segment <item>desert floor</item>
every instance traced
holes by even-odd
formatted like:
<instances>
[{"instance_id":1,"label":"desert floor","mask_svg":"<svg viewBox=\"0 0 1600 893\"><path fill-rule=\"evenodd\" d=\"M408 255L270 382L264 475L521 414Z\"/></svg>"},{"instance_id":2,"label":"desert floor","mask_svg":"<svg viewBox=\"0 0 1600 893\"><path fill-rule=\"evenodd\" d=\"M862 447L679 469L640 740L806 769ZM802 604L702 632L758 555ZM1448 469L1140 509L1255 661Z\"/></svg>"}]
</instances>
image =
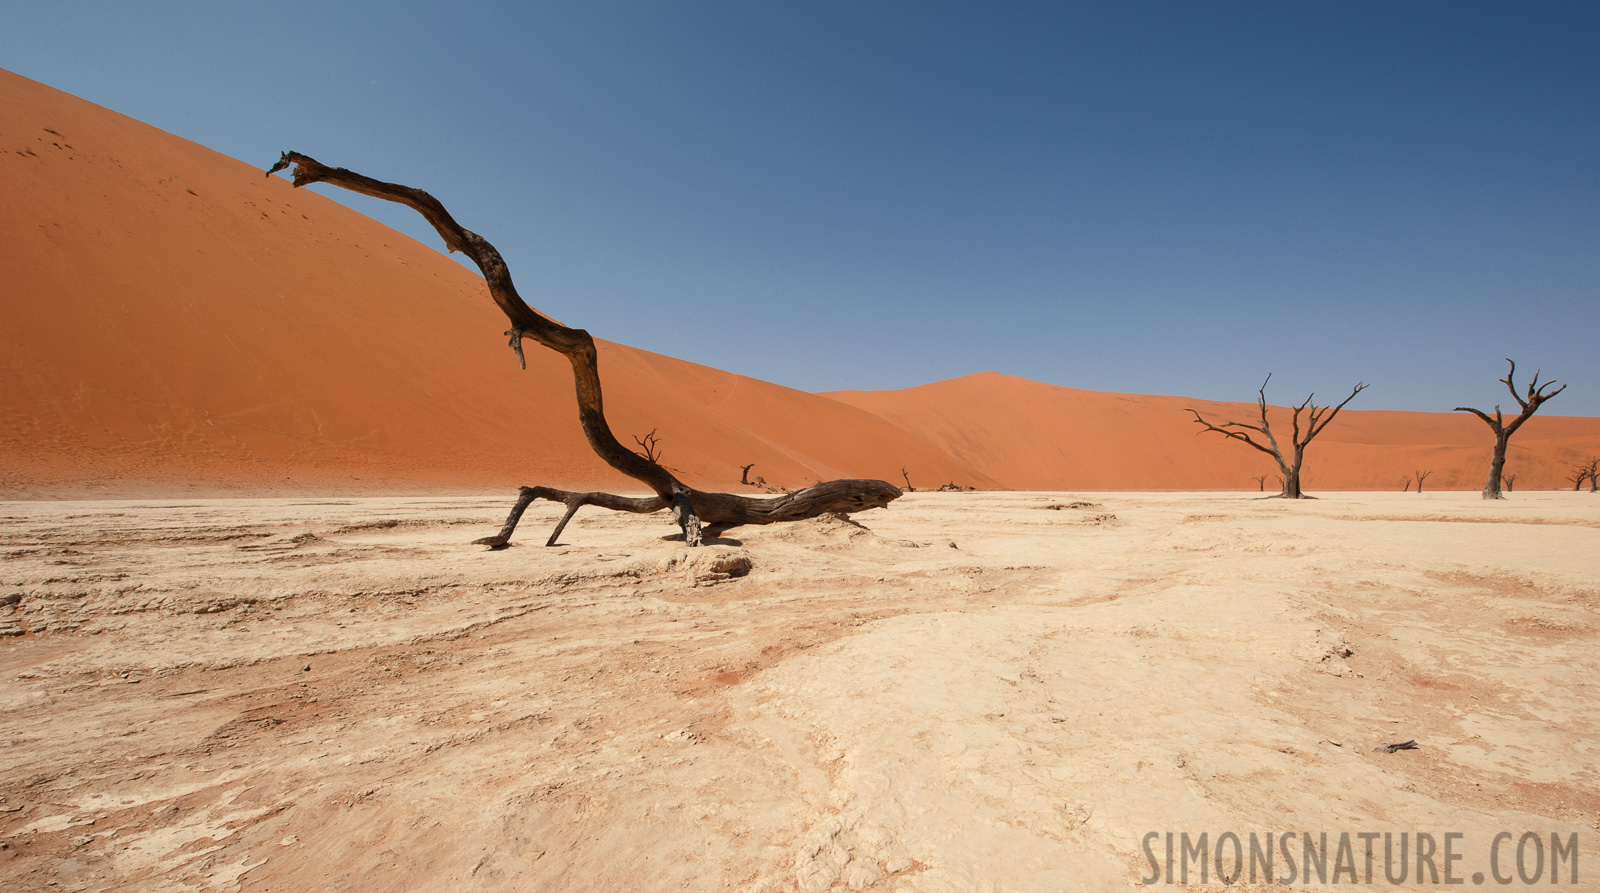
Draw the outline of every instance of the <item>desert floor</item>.
<instances>
[{"instance_id":1,"label":"desert floor","mask_svg":"<svg viewBox=\"0 0 1600 893\"><path fill-rule=\"evenodd\" d=\"M1410 841L1407 883L1387 886L1381 836L1371 886L1416 890L1418 833L1437 841L1440 873L1514 876L1517 841L1531 877L1537 833L1548 886L1552 844L1579 838L1578 888L1600 888L1600 495L1539 491L1485 504L1473 493L1326 493L1317 501L1262 500L1254 493L918 493L858 518L731 531L719 546L687 551L666 519L583 510L554 549L541 545L561 507L535 505L514 548L494 553L468 542L497 529L510 497L0 503L0 743L0 887L9 890L783 890L1054 891L1128 888L1153 874L1144 836L1166 883L1166 834L1238 834L1328 834L1328 882L1366 886L1363 831ZM1340 875L1339 835L1354 843L1354 864ZM1489 864L1496 833L1514 834ZM1414 738L1416 750L1374 750Z\"/></svg>"}]
</instances>

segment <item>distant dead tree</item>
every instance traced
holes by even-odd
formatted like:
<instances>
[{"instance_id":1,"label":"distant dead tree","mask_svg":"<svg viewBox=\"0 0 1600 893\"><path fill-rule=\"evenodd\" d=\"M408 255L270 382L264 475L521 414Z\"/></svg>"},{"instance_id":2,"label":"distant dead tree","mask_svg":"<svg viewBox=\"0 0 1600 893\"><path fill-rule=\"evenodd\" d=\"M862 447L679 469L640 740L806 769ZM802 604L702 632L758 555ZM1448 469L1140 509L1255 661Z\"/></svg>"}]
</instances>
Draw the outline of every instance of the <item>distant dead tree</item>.
<instances>
[{"instance_id":1,"label":"distant dead tree","mask_svg":"<svg viewBox=\"0 0 1600 893\"><path fill-rule=\"evenodd\" d=\"M421 189L379 181L345 169L329 167L298 152L285 152L266 175L293 167L292 182L296 188L319 182L405 205L419 212L441 236L448 250L465 252L483 274L491 297L510 320L509 344L524 368L522 342L527 337L565 356L572 367L581 427L592 450L613 468L647 486L655 495L646 497L627 497L597 492L571 492L543 486L523 487L500 533L474 541L492 548L506 547L526 507L538 498L564 503L566 511L546 544L553 545L572 516L584 504L639 514L669 509L690 547L701 545L704 537L735 526L793 521L830 513L849 513L882 507L904 494L890 483L876 480L841 480L820 483L783 496L767 499L697 490L686 485L653 459L627 449L616 438L604 415L596 343L586 331L567 327L536 312L520 298L502 255L486 239L460 226L438 200Z\"/></svg>"},{"instance_id":2,"label":"distant dead tree","mask_svg":"<svg viewBox=\"0 0 1600 893\"><path fill-rule=\"evenodd\" d=\"M1508 474L1502 473L1502 480L1507 492L1514 492L1514 482L1517 476L1516 474Z\"/></svg>"},{"instance_id":3,"label":"distant dead tree","mask_svg":"<svg viewBox=\"0 0 1600 893\"><path fill-rule=\"evenodd\" d=\"M1407 475L1402 478L1403 484L1403 492L1408 492L1412 482L1411 476Z\"/></svg>"},{"instance_id":4,"label":"distant dead tree","mask_svg":"<svg viewBox=\"0 0 1600 893\"><path fill-rule=\"evenodd\" d=\"M1264 485L1265 481L1269 476L1267 473L1253 477L1252 479L1258 483L1258 492L1264 492Z\"/></svg>"},{"instance_id":5,"label":"distant dead tree","mask_svg":"<svg viewBox=\"0 0 1600 893\"><path fill-rule=\"evenodd\" d=\"M1600 474L1600 457L1590 457L1587 462L1583 467L1586 472L1590 485L1590 492L1600 492Z\"/></svg>"},{"instance_id":6,"label":"distant dead tree","mask_svg":"<svg viewBox=\"0 0 1600 893\"><path fill-rule=\"evenodd\" d=\"M914 492L914 487L911 485L906 468L902 466L901 473L904 480L905 480L907 492Z\"/></svg>"},{"instance_id":7,"label":"distant dead tree","mask_svg":"<svg viewBox=\"0 0 1600 893\"><path fill-rule=\"evenodd\" d=\"M656 428L652 430L641 438L635 435L634 440L643 450L642 456L651 463L658 463L661 455L658 438L656 434Z\"/></svg>"},{"instance_id":8,"label":"distant dead tree","mask_svg":"<svg viewBox=\"0 0 1600 893\"><path fill-rule=\"evenodd\" d=\"M1512 434L1534 415L1541 405L1565 389L1565 384L1547 394L1543 390L1554 385L1554 380L1539 386L1539 370L1528 387L1526 400L1518 391L1514 383L1515 363L1507 357L1510 369L1506 378L1501 379L1521 408L1521 414L1507 425L1504 421L1499 404L1496 405L1493 419L1483 411L1469 407L1456 407L1453 411L1470 412L1482 419L1493 431L1495 440L1488 477L1481 496L1485 499L1502 499L1501 484L1507 445Z\"/></svg>"},{"instance_id":9,"label":"distant dead tree","mask_svg":"<svg viewBox=\"0 0 1600 893\"><path fill-rule=\"evenodd\" d=\"M1427 471L1419 471L1415 472L1415 478L1417 485L1417 489L1420 494L1423 490L1423 481L1433 473L1431 469Z\"/></svg>"},{"instance_id":10,"label":"distant dead tree","mask_svg":"<svg viewBox=\"0 0 1600 893\"><path fill-rule=\"evenodd\" d=\"M741 467L741 483L747 485L754 485L754 482L748 480L748 473L755 463L752 463Z\"/></svg>"},{"instance_id":11,"label":"distant dead tree","mask_svg":"<svg viewBox=\"0 0 1600 893\"><path fill-rule=\"evenodd\" d=\"M1574 483L1574 492L1580 491L1583 483L1589 478L1589 467L1586 465L1580 465L1575 468L1565 480Z\"/></svg>"},{"instance_id":12,"label":"distant dead tree","mask_svg":"<svg viewBox=\"0 0 1600 893\"><path fill-rule=\"evenodd\" d=\"M1595 479L1600 472L1600 458L1592 457L1574 467L1572 471L1566 479L1574 484L1574 491L1580 490L1584 481L1589 481L1591 485L1590 492L1596 492Z\"/></svg>"},{"instance_id":13,"label":"distant dead tree","mask_svg":"<svg viewBox=\"0 0 1600 893\"><path fill-rule=\"evenodd\" d=\"M1271 377L1270 372L1258 391L1259 423L1243 422L1231 422L1215 425L1203 418L1196 410L1188 409L1205 431L1213 431L1232 439L1239 440L1260 451L1272 456L1280 469L1282 484L1281 498L1307 498L1301 489L1301 470L1306 446L1326 427L1347 403L1368 386L1364 383L1357 383L1351 394L1329 412L1329 407L1319 407L1313 404L1314 393L1301 404L1292 408L1291 427L1292 454L1286 458L1270 426L1264 390ZM1265 437L1265 444L1253 439L1247 431L1254 431ZM1302 413L1308 410L1307 423L1303 433L1300 424Z\"/></svg>"}]
</instances>

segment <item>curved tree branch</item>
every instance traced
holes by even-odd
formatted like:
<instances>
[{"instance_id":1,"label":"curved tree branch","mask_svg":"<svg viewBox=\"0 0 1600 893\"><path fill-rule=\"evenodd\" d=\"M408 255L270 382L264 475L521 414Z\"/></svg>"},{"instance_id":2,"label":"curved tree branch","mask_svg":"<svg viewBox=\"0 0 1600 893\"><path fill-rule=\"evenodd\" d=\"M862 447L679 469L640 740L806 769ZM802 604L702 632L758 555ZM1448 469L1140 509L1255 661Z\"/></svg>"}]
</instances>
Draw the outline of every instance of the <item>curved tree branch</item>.
<instances>
[{"instance_id":1,"label":"curved tree branch","mask_svg":"<svg viewBox=\"0 0 1600 893\"><path fill-rule=\"evenodd\" d=\"M289 151L267 171L268 176L290 167L294 187L323 183L409 206L423 215L443 239L448 250L464 252L482 272L492 298L512 324L507 334L521 364L521 340L527 337L567 357L572 368L582 430L592 450L611 467L651 488L657 498L640 500L597 493L576 494L544 487L524 488L501 534L479 541L496 548L506 545L528 503L541 498L564 502L569 510L550 539L550 545L579 506L592 504L619 511L652 512L670 506L690 545L699 545L701 524L721 529L748 524L763 524L800 519L832 512L846 513L882 507L903 494L895 485L875 480L850 480L827 482L771 500L700 491L688 487L658 463L621 445L605 419L595 342L586 331L567 327L535 311L519 296L503 257L486 239L458 224L439 200L421 189L377 180L342 168L329 167L304 154Z\"/></svg>"}]
</instances>

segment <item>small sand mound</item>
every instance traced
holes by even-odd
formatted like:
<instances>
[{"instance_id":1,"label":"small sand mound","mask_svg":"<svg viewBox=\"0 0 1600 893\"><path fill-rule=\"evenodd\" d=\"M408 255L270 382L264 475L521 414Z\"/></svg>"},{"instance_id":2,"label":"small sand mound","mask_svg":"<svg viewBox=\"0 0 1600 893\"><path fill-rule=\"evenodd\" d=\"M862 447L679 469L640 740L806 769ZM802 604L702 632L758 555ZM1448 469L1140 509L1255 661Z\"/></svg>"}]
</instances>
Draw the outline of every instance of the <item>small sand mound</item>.
<instances>
[{"instance_id":1,"label":"small sand mound","mask_svg":"<svg viewBox=\"0 0 1600 893\"><path fill-rule=\"evenodd\" d=\"M745 550L733 547L707 546L673 555L658 562L655 569L659 574L681 576L694 585L712 585L747 575L753 567L753 561Z\"/></svg>"}]
</instances>

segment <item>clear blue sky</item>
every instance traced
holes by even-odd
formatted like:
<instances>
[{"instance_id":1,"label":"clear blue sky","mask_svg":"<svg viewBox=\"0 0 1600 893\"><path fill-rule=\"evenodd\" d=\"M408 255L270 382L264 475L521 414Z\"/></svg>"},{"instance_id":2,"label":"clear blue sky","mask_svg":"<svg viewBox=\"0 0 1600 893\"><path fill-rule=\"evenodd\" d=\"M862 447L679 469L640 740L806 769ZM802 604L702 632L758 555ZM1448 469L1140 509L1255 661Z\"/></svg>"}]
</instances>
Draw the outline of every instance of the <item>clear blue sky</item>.
<instances>
[{"instance_id":1,"label":"clear blue sky","mask_svg":"<svg viewBox=\"0 0 1600 893\"><path fill-rule=\"evenodd\" d=\"M987 369L1087 389L1247 400L1269 370L1276 401L1343 397L1358 379L1372 384L1350 408L1436 410L1504 402L1504 356L1571 385L1545 412L1600 416L1600 3L1263 3L613 2L8 3L0 27L0 65L265 168L284 148L431 191L505 253L529 302L596 335L807 390L901 388ZM329 192L436 247L439 240L410 212Z\"/></svg>"}]
</instances>

